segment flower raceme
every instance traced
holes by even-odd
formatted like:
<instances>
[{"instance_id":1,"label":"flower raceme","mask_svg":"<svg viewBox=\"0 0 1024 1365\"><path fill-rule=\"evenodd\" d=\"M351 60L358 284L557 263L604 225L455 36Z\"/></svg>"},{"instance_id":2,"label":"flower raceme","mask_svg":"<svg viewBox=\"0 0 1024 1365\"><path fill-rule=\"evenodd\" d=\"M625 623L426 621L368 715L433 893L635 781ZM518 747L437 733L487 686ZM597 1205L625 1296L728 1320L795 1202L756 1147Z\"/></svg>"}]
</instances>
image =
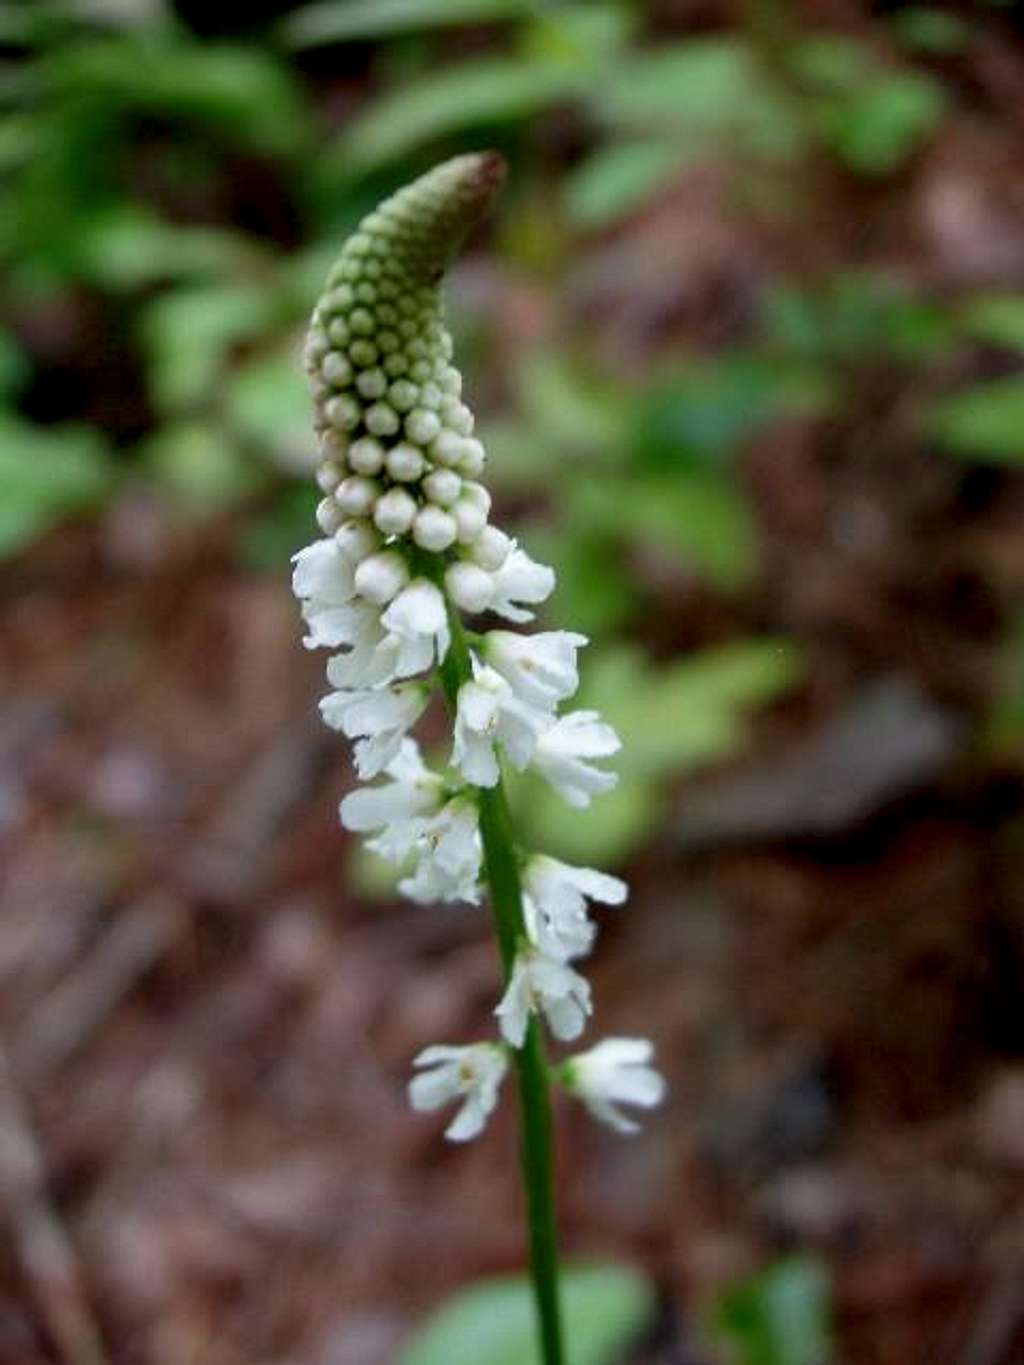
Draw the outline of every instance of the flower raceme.
<instances>
[{"instance_id":1,"label":"flower raceme","mask_svg":"<svg viewBox=\"0 0 1024 1365\"><path fill-rule=\"evenodd\" d=\"M439 281L452 256L487 207L504 173L500 157L480 154L455 157L398 192L366 217L344 248L313 314L305 351L319 445L317 520L323 536L294 556L293 590L300 601L307 648L330 648L322 719L355 743L355 771L367 783L343 798L339 813L344 827L368 836L367 847L403 870L400 890L415 901L478 901L491 878L480 824L483 795L500 786L503 764L540 774L572 807L583 808L617 779L597 763L619 749L616 733L593 711L558 711L579 687L577 657L587 638L575 632L490 629L472 636L463 673L447 695L453 711L451 761L446 774L428 769L410 732L423 715L462 627L459 613L491 615L522 626L554 590L556 576L490 521L491 498L481 479L486 463L443 321ZM537 854L522 857L517 950L496 1012L502 1041L429 1047L417 1057L409 1094L414 1109L431 1110L462 1100L446 1135L457 1142L478 1135L495 1106L510 1050L522 1048L532 1016L541 1017L560 1041L579 1037L592 1010L590 986L570 963L590 951L596 932L587 904L621 905L628 888L615 877ZM625 1132L631 1128L613 1103L656 1104L649 1049L641 1055L610 1039L556 1072L598 1118Z\"/></svg>"}]
</instances>

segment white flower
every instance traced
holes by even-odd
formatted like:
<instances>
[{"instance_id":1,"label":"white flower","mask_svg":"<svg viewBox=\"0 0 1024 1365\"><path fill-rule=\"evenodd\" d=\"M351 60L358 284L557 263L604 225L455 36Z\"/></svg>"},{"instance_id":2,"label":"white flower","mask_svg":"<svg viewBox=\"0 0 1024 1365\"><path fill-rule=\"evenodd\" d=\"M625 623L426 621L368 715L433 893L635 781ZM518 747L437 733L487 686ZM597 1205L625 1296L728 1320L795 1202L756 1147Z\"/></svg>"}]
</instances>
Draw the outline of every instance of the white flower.
<instances>
[{"instance_id":1,"label":"white flower","mask_svg":"<svg viewBox=\"0 0 1024 1365\"><path fill-rule=\"evenodd\" d=\"M576 658L577 650L588 643L587 637L577 633L562 631L543 632L525 636L502 630L488 632L483 641L481 655L509 684L521 701L552 711L557 703L574 694L579 684Z\"/></svg>"},{"instance_id":2,"label":"white flower","mask_svg":"<svg viewBox=\"0 0 1024 1365\"><path fill-rule=\"evenodd\" d=\"M427 579L420 578L415 580L394 599L381 618L381 623L389 638L381 648L394 655L393 677L409 677L443 661L450 642L445 600L439 589Z\"/></svg>"},{"instance_id":3,"label":"white flower","mask_svg":"<svg viewBox=\"0 0 1024 1365\"><path fill-rule=\"evenodd\" d=\"M548 566L535 563L522 549L514 546L500 568L493 573L494 592L490 606L491 610L509 620L520 623L532 620L535 614L516 604L522 603L537 604L547 599L555 587L555 572Z\"/></svg>"},{"instance_id":4,"label":"white flower","mask_svg":"<svg viewBox=\"0 0 1024 1365\"><path fill-rule=\"evenodd\" d=\"M407 835L406 853L414 841L422 818L436 814L443 804L445 791L443 779L425 767L415 741L407 738L401 741L398 755L386 766L385 771L392 780L375 786L358 789L345 797L340 806L341 823L352 832L365 832L379 829L386 830L396 838Z\"/></svg>"},{"instance_id":5,"label":"white flower","mask_svg":"<svg viewBox=\"0 0 1024 1365\"><path fill-rule=\"evenodd\" d=\"M539 731L547 722L547 717L517 699L508 683L493 669L481 665L474 659L474 678L459 689L454 734L453 760L467 781L477 786L493 787L499 782L500 772L494 745L500 741L514 765L521 770L528 764L533 753Z\"/></svg>"},{"instance_id":6,"label":"white flower","mask_svg":"<svg viewBox=\"0 0 1024 1365\"><path fill-rule=\"evenodd\" d=\"M613 728L600 720L597 711L583 710L570 713L556 720L538 736L531 764L551 783L570 806L581 809L588 807L592 796L609 790L616 784L617 775L589 766L584 760L609 756L622 746Z\"/></svg>"},{"instance_id":7,"label":"white flower","mask_svg":"<svg viewBox=\"0 0 1024 1365\"><path fill-rule=\"evenodd\" d=\"M300 599L302 615L309 628L309 633L302 641L307 648L336 645L344 642L346 610L355 593L354 580L355 563L332 538L315 541L293 555L293 592Z\"/></svg>"},{"instance_id":8,"label":"white flower","mask_svg":"<svg viewBox=\"0 0 1024 1365\"><path fill-rule=\"evenodd\" d=\"M535 855L529 859L523 871L524 914L530 938L545 954L561 962L589 952L596 930L587 913L586 898L609 905L623 904L629 892L626 884L619 879L592 869L572 866L545 855Z\"/></svg>"},{"instance_id":9,"label":"white flower","mask_svg":"<svg viewBox=\"0 0 1024 1365\"><path fill-rule=\"evenodd\" d=\"M660 1073L649 1064L653 1056L653 1047L649 1040L636 1038L608 1038L566 1062L562 1072L567 1088L579 1097L594 1117L621 1133L631 1134L639 1131L639 1125L616 1108L616 1104L626 1104L650 1109L660 1103L666 1093L666 1084Z\"/></svg>"},{"instance_id":10,"label":"white flower","mask_svg":"<svg viewBox=\"0 0 1024 1365\"><path fill-rule=\"evenodd\" d=\"M446 802L434 816L417 821L413 834L412 852L417 859L413 874L399 882L399 889L412 899L423 903L460 900L476 904L480 894L478 883L482 859L482 847L479 832L479 813L475 802L467 796L456 796ZM394 843L386 834L369 843L371 850L380 852Z\"/></svg>"},{"instance_id":11,"label":"white flower","mask_svg":"<svg viewBox=\"0 0 1024 1365\"><path fill-rule=\"evenodd\" d=\"M552 1032L559 1040L568 1041L579 1036L583 1030L586 1018L592 1011L590 986L586 980L568 966L531 948L519 951L505 994L495 1011L499 1019L502 1035L511 1045L518 1048L523 1046L530 1014L543 1011Z\"/></svg>"},{"instance_id":12,"label":"white flower","mask_svg":"<svg viewBox=\"0 0 1024 1365\"><path fill-rule=\"evenodd\" d=\"M333 692L324 697L319 704L324 722L330 727L341 731L350 739L360 739L355 748L356 767L360 777L367 780L376 776L396 758L408 729L418 720L429 702L430 690L426 683L412 682L381 689L343 690Z\"/></svg>"},{"instance_id":13,"label":"white flower","mask_svg":"<svg viewBox=\"0 0 1024 1365\"><path fill-rule=\"evenodd\" d=\"M409 1083L408 1092L411 1107L420 1112L436 1110L454 1099L464 1097L464 1102L444 1134L451 1141L465 1141L479 1135L497 1102L499 1088L507 1070L508 1063L503 1049L495 1044L475 1044L467 1046L433 1045L421 1051L414 1061L415 1068L431 1068L414 1077Z\"/></svg>"}]
</instances>

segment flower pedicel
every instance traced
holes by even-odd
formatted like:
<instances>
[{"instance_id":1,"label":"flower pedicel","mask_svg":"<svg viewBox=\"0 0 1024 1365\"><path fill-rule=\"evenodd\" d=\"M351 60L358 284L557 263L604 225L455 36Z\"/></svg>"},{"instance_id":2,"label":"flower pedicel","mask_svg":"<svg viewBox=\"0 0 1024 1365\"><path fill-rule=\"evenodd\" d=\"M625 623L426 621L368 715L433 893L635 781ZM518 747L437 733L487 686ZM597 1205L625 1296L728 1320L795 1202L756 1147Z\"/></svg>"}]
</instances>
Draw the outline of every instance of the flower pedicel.
<instances>
[{"instance_id":1,"label":"flower pedicel","mask_svg":"<svg viewBox=\"0 0 1024 1365\"><path fill-rule=\"evenodd\" d=\"M505 978L505 991L495 1010L501 1038L464 1045L436 1044L420 1052L408 1093L414 1109L429 1110L461 1102L445 1136L461 1142L482 1132L511 1063L519 1079L533 1278L545 1365L562 1362L550 1148L549 1081L555 1078L601 1120L626 1133L637 1127L615 1105L657 1105L664 1089L645 1039L609 1039L548 1072L540 1021L561 1041L579 1037L592 1010L590 986L572 963L590 951L596 932L587 904L621 905L628 888L617 878L518 849L501 782L502 765L537 771L575 808L614 785L615 776L599 765L620 747L615 731L593 711L558 711L578 687L577 654L587 640L573 631L467 633L460 614L490 613L522 626L553 590L556 576L489 520L492 500L481 480L486 461L442 319L440 279L464 239L487 209L505 173L501 157L487 153L456 156L396 193L367 217L345 245L313 314L305 352L319 444L317 520L324 536L295 555L293 585L306 627L305 646L335 650L326 667L331 690L319 704L324 722L354 740L357 773L367 782L340 803L345 828L370 835L368 848L407 869L399 888L416 901L490 899ZM410 733L439 681L453 720L451 763L445 774L428 770Z\"/></svg>"}]
</instances>

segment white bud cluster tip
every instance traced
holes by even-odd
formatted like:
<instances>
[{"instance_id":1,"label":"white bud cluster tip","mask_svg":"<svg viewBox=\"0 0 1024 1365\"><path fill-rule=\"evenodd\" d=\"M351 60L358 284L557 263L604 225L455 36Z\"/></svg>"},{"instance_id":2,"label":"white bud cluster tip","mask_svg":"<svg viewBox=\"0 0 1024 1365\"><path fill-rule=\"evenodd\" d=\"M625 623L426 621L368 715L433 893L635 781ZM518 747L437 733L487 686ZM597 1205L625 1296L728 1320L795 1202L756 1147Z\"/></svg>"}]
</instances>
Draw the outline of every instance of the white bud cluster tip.
<instances>
[{"instance_id":1,"label":"white bud cluster tip","mask_svg":"<svg viewBox=\"0 0 1024 1365\"><path fill-rule=\"evenodd\" d=\"M486 464L443 320L439 280L453 253L487 207L503 175L502 162L493 153L455 157L398 192L367 217L346 244L314 312L305 352L319 444L317 521L324 536L295 555L293 585L307 630L305 645L336 650L326 669L332 691L320 702L323 720L355 742L355 764L361 779L384 778L347 795L339 813L346 828L370 835L368 848L405 869L399 889L416 901L479 901L484 873L478 793L499 783L502 763L539 772L570 805L583 809L616 779L596 762L618 751L618 737L594 711L558 711L578 687L576 656L586 637L562 630L525 635L497 628L475 638L471 676L459 687L449 774L431 772L409 734L429 703L433 676L451 648L451 612L491 613L515 624L527 623L555 586L554 570L535 562L490 519L491 497L481 480ZM463 1104L446 1135L457 1142L477 1135L495 1106L509 1048L523 1047L531 1015L543 1017L556 1039L579 1037L592 1010L590 985L571 963L591 950L595 934L587 901L617 906L626 899L627 886L614 877L537 854L522 861L524 936L497 1013L502 1041L427 1048L418 1058L409 1096L416 1109L432 1109L459 1097ZM633 1128L614 1103L655 1104L662 1094L645 1051L641 1068L647 1083L623 1082L620 1061L634 1059L639 1040L610 1040L564 1064L557 1073L597 1117L626 1132Z\"/></svg>"}]
</instances>

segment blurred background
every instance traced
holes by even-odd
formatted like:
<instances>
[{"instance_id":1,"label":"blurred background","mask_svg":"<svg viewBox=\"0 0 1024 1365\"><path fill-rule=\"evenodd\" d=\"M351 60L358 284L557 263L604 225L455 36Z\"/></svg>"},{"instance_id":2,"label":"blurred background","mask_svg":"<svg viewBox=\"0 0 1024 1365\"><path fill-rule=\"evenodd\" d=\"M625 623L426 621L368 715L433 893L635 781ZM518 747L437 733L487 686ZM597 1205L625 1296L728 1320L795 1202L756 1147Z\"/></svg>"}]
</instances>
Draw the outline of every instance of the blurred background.
<instances>
[{"instance_id":1,"label":"blurred background","mask_svg":"<svg viewBox=\"0 0 1024 1365\"><path fill-rule=\"evenodd\" d=\"M287 556L314 536L310 413L297 358L304 321L343 237L380 196L453 151L496 145L512 166L498 212L455 267L447 294L458 356L490 455L498 518L560 575L544 621L588 633L582 702L600 707L623 733L619 787L581 819L539 788L515 792L525 832L551 852L628 876L632 903L607 915L593 967L599 1033L653 1035L672 1099L630 1143L559 1107L563 1240L572 1256L633 1265L652 1287L649 1303L581 1365L1020 1365L1024 1353L1024 26L1013 4L928 5L776 0L346 0L226 8L190 0L40 0L0 5L0 298L0 983L0 1361L84 1365L382 1365L399 1359L425 1314L464 1283L524 1264L511 1103L468 1150L442 1143L440 1118L411 1115L403 1097L410 1059L424 1044L486 1033L498 983L488 925L472 909L410 907L335 822L352 777L346 746L317 722L323 660L302 651Z\"/></svg>"}]
</instances>

